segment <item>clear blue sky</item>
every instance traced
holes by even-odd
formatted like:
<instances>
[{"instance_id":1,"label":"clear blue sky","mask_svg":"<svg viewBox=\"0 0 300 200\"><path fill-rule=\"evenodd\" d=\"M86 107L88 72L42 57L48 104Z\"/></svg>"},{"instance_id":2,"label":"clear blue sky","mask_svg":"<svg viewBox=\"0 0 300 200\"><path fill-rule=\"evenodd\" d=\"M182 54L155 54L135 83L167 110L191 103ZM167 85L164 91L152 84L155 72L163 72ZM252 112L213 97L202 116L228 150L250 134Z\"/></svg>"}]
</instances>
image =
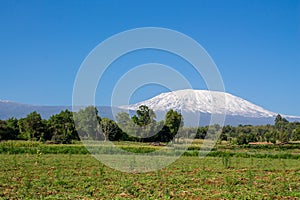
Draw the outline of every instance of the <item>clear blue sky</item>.
<instances>
[{"instance_id":1,"label":"clear blue sky","mask_svg":"<svg viewBox=\"0 0 300 200\"><path fill-rule=\"evenodd\" d=\"M216 1L212 0L202 1L160 1L156 0L142 1L116 1L110 0L106 1L62 0L57 1L7 0L0 0L0 7L0 98L28 104L55 105L71 105L73 85L77 72L83 60L96 45L114 34L130 29L149 26L170 28L181 32L195 39L207 50L219 68L222 75L227 92L234 94L272 111L280 113L300 116L300 1L292 0L228 0ZM120 58L119 64L131 66L157 59L156 52L148 52L148 58L142 55L131 55L122 63ZM162 88L153 86L142 89L133 96L132 102L146 99L162 91ZM166 60L167 56L163 56L164 61L171 65L181 63L175 59ZM109 104L109 98L102 94L100 104ZM107 81L107 90L112 87L113 82Z\"/></svg>"}]
</instances>

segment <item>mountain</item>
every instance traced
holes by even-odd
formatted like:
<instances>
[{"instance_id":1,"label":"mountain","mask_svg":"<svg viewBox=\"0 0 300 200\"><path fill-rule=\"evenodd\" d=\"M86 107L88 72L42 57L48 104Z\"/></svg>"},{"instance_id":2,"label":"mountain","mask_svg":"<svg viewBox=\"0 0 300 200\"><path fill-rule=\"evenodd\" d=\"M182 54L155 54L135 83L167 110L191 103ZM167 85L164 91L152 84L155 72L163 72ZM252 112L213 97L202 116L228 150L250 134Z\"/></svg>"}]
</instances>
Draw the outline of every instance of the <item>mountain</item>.
<instances>
[{"instance_id":1,"label":"mountain","mask_svg":"<svg viewBox=\"0 0 300 200\"><path fill-rule=\"evenodd\" d=\"M235 126L241 124L259 125L270 124L274 124L274 120L277 114L254 104L239 97L223 92L203 90L195 90L188 89L169 92L160 94L150 99L134 104L117 107L103 106L98 106L99 116L113 119L113 114L120 112L129 110L129 114L133 115L140 105L146 105L150 108L153 109L157 116L157 120L160 120L164 118L166 112L171 109L176 110L184 114L184 122L186 126L203 125L209 125L212 114L219 115L226 113L225 125L226 124ZM24 117L31 112L36 111L41 114L44 119L48 119L52 115L57 114L65 109L72 110L72 106L42 106L23 104L0 99L0 119L7 119L11 117L21 118ZM300 117L295 116L281 115L290 121L300 121Z\"/></svg>"},{"instance_id":2,"label":"mountain","mask_svg":"<svg viewBox=\"0 0 300 200\"><path fill-rule=\"evenodd\" d=\"M187 90L179 90L160 94L148 100L130 105L120 106L121 109L137 110L140 105L146 105L153 110L157 114L158 118L162 118L167 111L171 109L176 110L182 113L185 112L185 123L191 124L195 124L194 119L200 119L200 125L208 125L212 114L221 115L226 113L225 124L235 125L242 124L260 125L267 124L273 124L277 113L272 112L265 109L241 98L228 93L215 91L185 89ZM283 115L285 117L291 121L300 121L300 117Z\"/></svg>"},{"instance_id":3,"label":"mountain","mask_svg":"<svg viewBox=\"0 0 300 200\"><path fill-rule=\"evenodd\" d=\"M0 100L0 119L7 119L13 117L18 118L22 118L34 111L35 111L41 114L42 118L47 119L52 115L58 114L59 113L64 110L68 109L68 110L72 111L72 106L43 106L33 105L23 104L5 100ZM121 110L117 108L112 108L108 106L98 106L97 108L101 117L105 117L113 119L112 118L113 114L111 113L116 113L121 112Z\"/></svg>"},{"instance_id":4,"label":"mountain","mask_svg":"<svg viewBox=\"0 0 300 200\"><path fill-rule=\"evenodd\" d=\"M60 111L72 108L69 106L37 106L25 104L18 103L10 101L4 100L0 100L0 119L6 119L12 117L20 118L24 117L31 112L36 111L41 114L43 118L48 118L53 114L59 113Z\"/></svg>"}]
</instances>

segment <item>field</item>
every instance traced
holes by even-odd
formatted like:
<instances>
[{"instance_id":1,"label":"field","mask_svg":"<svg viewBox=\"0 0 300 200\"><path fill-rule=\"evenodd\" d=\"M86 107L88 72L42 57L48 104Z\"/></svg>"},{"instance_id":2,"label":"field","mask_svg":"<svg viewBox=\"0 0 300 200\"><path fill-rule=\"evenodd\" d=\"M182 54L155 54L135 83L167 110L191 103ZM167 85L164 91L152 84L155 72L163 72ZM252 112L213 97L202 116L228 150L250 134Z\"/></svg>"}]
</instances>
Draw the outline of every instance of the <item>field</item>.
<instances>
[{"instance_id":1,"label":"field","mask_svg":"<svg viewBox=\"0 0 300 200\"><path fill-rule=\"evenodd\" d=\"M300 169L299 146L273 147L231 147L221 143L207 157L201 158L194 154L201 143L194 143L186 154L170 165L160 170L146 173L125 173L109 168L89 154L81 144L67 145L47 145L35 142L1 142L0 147L0 198L5 199L296 199L300 198ZM132 151L147 151L160 147L154 147L148 144L120 143L119 145Z\"/></svg>"}]
</instances>

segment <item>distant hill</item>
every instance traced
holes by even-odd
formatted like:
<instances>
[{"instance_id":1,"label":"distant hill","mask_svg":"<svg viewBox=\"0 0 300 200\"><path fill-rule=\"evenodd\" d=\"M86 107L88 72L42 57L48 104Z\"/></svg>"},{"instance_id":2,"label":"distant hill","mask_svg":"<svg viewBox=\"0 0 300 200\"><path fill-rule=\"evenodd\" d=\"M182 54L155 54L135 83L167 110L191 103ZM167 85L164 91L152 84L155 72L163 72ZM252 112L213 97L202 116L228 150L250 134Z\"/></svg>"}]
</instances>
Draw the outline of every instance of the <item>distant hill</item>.
<instances>
[{"instance_id":1,"label":"distant hill","mask_svg":"<svg viewBox=\"0 0 300 200\"><path fill-rule=\"evenodd\" d=\"M22 118L34 111L35 111L41 114L42 118L47 119L52 115L57 114L64 110L68 109L68 110L72 111L72 106L41 106L24 104L8 101L1 101L0 99L0 119L7 119L13 117L18 118ZM121 110L117 108L112 108L108 106L99 106L97 108L101 117L103 117L112 118L113 114L113 112L121 112Z\"/></svg>"},{"instance_id":2,"label":"distant hill","mask_svg":"<svg viewBox=\"0 0 300 200\"><path fill-rule=\"evenodd\" d=\"M99 116L113 119L113 114L128 110L131 115L137 110L140 105L146 105L150 108L153 109L157 116L157 120L160 120L164 118L166 112L171 109L186 113L185 114L185 126L197 125L200 117L200 125L209 125L212 114L219 115L226 112L225 124L235 126L241 124L258 125L273 124L277 113L272 112L267 110L241 98L228 93L202 90L194 90L189 89L185 90L181 90L159 94L155 97L135 104L116 107L102 106L98 106ZM21 118L24 117L31 112L36 111L41 114L43 118L47 119L52 115L57 114L63 110L67 109L72 111L72 106L44 106L30 105L7 101L0 101L0 119L7 119L11 117ZM295 116L281 115L290 121L300 121L300 117ZM226 99L226 107L224 107L224 99Z\"/></svg>"},{"instance_id":3,"label":"distant hill","mask_svg":"<svg viewBox=\"0 0 300 200\"><path fill-rule=\"evenodd\" d=\"M235 125L242 124L258 125L273 124L277 113L272 112L243 99L225 92L221 92L204 90L200 90L184 89L186 90L181 90L163 93L145 101L130 105L121 106L118 108L124 109L137 110L140 105L146 105L157 113L158 116L164 115L168 110L172 109L181 112L187 113L185 121L192 124L196 124L193 120L200 118L200 125L208 125L212 114L219 115L226 113L226 117L225 124ZM295 116L281 115L291 121L300 121L300 117Z\"/></svg>"}]
</instances>

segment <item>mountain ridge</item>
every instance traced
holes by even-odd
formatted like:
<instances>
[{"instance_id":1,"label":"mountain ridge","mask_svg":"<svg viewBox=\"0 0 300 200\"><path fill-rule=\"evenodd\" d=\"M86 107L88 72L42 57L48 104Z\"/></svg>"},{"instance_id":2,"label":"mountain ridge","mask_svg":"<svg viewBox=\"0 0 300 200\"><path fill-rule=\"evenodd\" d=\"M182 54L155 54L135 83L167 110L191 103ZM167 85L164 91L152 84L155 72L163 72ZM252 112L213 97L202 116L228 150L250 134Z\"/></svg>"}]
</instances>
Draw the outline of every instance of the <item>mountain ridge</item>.
<instances>
[{"instance_id":1,"label":"mountain ridge","mask_svg":"<svg viewBox=\"0 0 300 200\"><path fill-rule=\"evenodd\" d=\"M179 90L170 92L162 93L150 99L130 105L120 106L120 108L131 109L136 110L141 104L146 105L155 111L160 111L172 109L175 110L183 110L191 112L200 112L214 114L220 114L241 115L247 117L273 117L277 115L276 113L269 111L246 100L228 93L224 92L204 90L197 90L188 89L184 90Z\"/></svg>"},{"instance_id":2,"label":"mountain ridge","mask_svg":"<svg viewBox=\"0 0 300 200\"><path fill-rule=\"evenodd\" d=\"M244 124L256 125L273 124L277 113L265 109L246 100L228 93L204 90L194 90L189 89L185 90L180 90L162 93L152 98L135 104L116 107L104 106L97 106L100 116L114 119L114 114L125 111L132 115L137 110L139 105L145 105L154 110L157 115L157 120L160 120L164 118L164 114L170 109L188 112L188 120L186 117L186 121L191 121L195 118L199 118L200 114L200 125L209 125L212 114L219 115L223 115L225 111L226 113L225 125L235 125ZM7 100L0 100L0 119L7 119L11 117L20 118L24 117L31 112L36 111L41 114L43 118L47 119L52 115L57 114L65 109L72 110L72 106L48 106L24 104ZM300 121L300 116L292 116L279 113L289 121ZM226 105L222 102L222 98L226 99ZM188 125L190 124L186 123L184 124Z\"/></svg>"},{"instance_id":3,"label":"mountain ridge","mask_svg":"<svg viewBox=\"0 0 300 200\"><path fill-rule=\"evenodd\" d=\"M162 93L154 97L144 101L129 105L120 106L121 109L137 110L140 105L146 105L160 115L171 109L181 112L183 111L188 114L188 121L194 118L199 118L200 113L200 125L208 125L212 114L217 115L226 115L225 124L235 125L242 124L260 125L274 123L274 120L278 113L273 112L256 105L246 100L226 92L203 90L184 89L186 90L180 90ZM284 117L291 121L300 121L300 116L292 116L281 114Z\"/></svg>"}]
</instances>

